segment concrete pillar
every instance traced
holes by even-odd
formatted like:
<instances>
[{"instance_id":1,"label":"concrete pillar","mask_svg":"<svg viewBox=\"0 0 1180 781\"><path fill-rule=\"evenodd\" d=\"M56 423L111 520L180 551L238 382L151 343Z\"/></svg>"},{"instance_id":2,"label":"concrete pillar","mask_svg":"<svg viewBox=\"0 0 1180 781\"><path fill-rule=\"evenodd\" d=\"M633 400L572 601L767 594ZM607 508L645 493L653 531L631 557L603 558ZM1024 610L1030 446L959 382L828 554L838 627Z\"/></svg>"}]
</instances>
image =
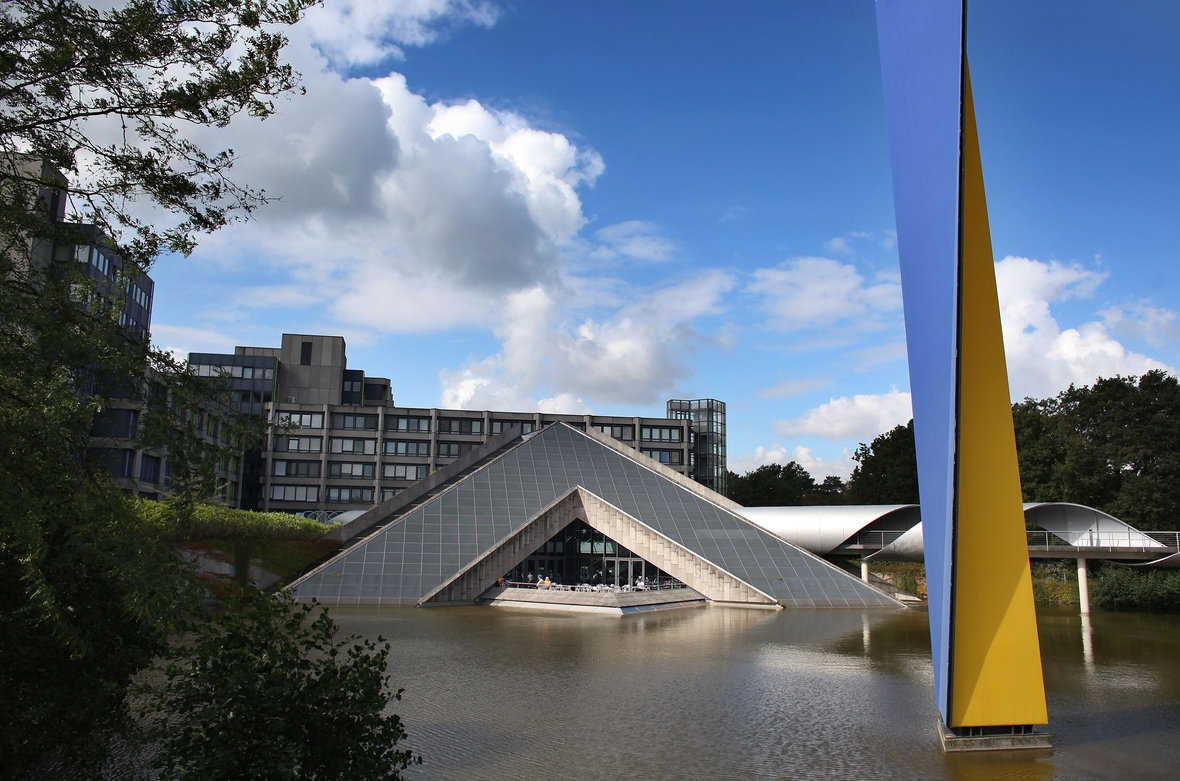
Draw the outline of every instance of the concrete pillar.
<instances>
[{"instance_id":1,"label":"concrete pillar","mask_svg":"<svg viewBox=\"0 0 1180 781\"><path fill-rule=\"evenodd\" d=\"M869 567L869 563L865 560L861 560L861 579L866 583L870 582Z\"/></svg>"},{"instance_id":2,"label":"concrete pillar","mask_svg":"<svg viewBox=\"0 0 1180 781\"><path fill-rule=\"evenodd\" d=\"M1080 610L1081 614L1086 615L1090 614L1090 602L1088 584L1088 567L1087 560L1083 558L1078 558L1077 563L1079 594Z\"/></svg>"}]
</instances>

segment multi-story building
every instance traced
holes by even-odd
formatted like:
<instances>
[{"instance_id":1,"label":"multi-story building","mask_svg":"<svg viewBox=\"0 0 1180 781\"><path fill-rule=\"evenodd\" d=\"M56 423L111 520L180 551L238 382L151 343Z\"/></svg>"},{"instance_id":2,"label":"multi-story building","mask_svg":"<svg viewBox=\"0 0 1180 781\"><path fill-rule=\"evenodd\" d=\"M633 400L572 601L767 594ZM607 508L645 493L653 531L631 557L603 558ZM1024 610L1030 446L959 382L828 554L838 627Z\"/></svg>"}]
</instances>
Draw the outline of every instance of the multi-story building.
<instances>
[{"instance_id":1,"label":"multi-story building","mask_svg":"<svg viewBox=\"0 0 1180 781\"><path fill-rule=\"evenodd\" d=\"M713 487L719 462L723 481L725 466L723 403L711 400L668 403L688 405L693 414L664 418L463 410L396 406L388 379L368 376L361 370L348 368L345 341L342 337L284 334L279 348L238 347L233 354L190 353L189 362L201 376L227 376L233 388L233 405L243 412L265 415L274 424L266 450L246 454L242 464L240 502L242 508L313 514L323 517L344 511L368 509L517 424L528 434L560 420L582 430L592 427L675 470ZM698 419L711 443L702 451L696 438ZM708 459L700 462L698 453L708 453Z\"/></svg>"},{"instance_id":2,"label":"multi-story building","mask_svg":"<svg viewBox=\"0 0 1180 781\"><path fill-rule=\"evenodd\" d=\"M666 408L668 418L689 420L694 443L690 459L695 461L694 479L723 496L727 494L726 403L713 399L693 400L668 400Z\"/></svg>"}]
</instances>

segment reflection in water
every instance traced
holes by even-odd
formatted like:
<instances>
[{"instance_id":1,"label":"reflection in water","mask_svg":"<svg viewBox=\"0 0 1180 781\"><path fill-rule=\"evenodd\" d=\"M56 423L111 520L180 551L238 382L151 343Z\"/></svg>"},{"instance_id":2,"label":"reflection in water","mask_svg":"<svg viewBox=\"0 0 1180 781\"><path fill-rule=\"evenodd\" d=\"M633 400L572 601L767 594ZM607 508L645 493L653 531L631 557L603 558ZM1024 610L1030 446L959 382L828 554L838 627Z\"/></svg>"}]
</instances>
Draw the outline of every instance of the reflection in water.
<instances>
[{"instance_id":1,"label":"reflection in water","mask_svg":"<svg viewBox=\"0 0 1180 781\"><path fill-rule=\"evenodd\" d=\"M1083 658L1086 671L1091 674L1095 672L1095 667L1093 647L1093 631L1089 612L1080 614L1081 629L1083 652Z\"/></svg>"},{"instance_id":2,"label":"reflection in water","mask_svg":"<svg viewBox=\"0 0 1180 781\"><path fill-rule=\"evenodd\" d=\"M407 688L399 708L411 732L410 744L427 760L410 778L489 779L639 778L945 779L1165 778L1180 766L1180 675L1180 618L1134 614L1093 613L1089 652L1076 611L1043 611L1039 617L1056 751L943 756L937 738L926 614L919 610L746 610L715 607L615 618L521 613L474 607L421 609L332 609L346 632L392 638L391 683Z\"/></svg>"}]
</instances>

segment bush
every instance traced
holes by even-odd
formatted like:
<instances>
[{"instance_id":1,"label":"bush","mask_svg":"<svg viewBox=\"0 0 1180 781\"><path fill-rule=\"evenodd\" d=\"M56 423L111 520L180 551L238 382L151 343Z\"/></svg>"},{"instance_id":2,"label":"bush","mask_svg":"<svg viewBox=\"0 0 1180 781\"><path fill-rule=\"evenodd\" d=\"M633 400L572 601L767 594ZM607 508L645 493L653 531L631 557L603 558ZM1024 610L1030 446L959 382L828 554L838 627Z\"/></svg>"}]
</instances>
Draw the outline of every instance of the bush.
<instances>
[{"instance_id":1,"label":"bush","mask_svg":"<svg viewBox=\"0 0 1180 781\"><path fill-rule=\"evenodd\" d=\"M1079 603L1076 568L1074 562L1070 561L1033 561L1031 569L1034 600L1036 605L1045 606L1071 605Z\"/></svg>"},{"instance_id":2,"label":"bush","mask_svg":"<svg viewBox=\"0 0 1180 781\"><path fill-rule=\"evenodd\" d=\"M1091 580L1091 599L1093 606L1110 610L1131 610L1180 612L1180 572L1173 570L1140 569L1124 566L1104 565Z\"/></svg>"},{"instance_id":3,"label":"bush","mask_svg":"<svg viewBox=\"0 0 1180 781\"><path fill-rule=\"evenodd\" d=\"M138 499L136 505L139 515L167 538L177 542L198 539L234 539L297 540L316 541L325 535L332 527L311 519L284 513L268 513L238 510L218 505L198 504L193 506L191 513L182 513L169 503Z\"/></svg>"},{"instance_id":4,"label":"bush","mask_svg":"<svg viewBox=\"0 0 1180 781\"><path fill-rule=\"evenodd\" d=\"M402 694L388 690L386 668L389 645L382 638L357 642L355 637L335 640L338 627L325 609L313 618L313 606L296 604L290 594L253 594L248 602L241 591L231 593L220 616L200 618L194 625L190 643L174 647L159 679L142 690L141 704L145 739L163 779L244 780L257 779L402 779L400 771L421 759L395 746L407 736L399 717L383 711Z\"/></svg>"}]
</instances>

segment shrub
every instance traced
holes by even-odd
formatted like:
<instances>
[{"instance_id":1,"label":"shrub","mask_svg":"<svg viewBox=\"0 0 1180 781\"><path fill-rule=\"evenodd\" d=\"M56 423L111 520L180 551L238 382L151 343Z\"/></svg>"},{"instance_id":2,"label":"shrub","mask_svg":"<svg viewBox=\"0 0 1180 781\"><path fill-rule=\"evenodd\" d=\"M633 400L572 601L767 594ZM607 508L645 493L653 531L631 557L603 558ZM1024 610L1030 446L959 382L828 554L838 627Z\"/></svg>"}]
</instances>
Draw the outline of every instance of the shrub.
<instances>
[{"instance_id":1,"label":"shrub","mask_svg":"<svg viewBox=\"0 0 1180 781\"><path fill-rule=\"evenodd\" d=\"M313 618L314 606L296 604L290 594L253 594L248 602L241 591L231 593L220 616L205 616L195 621L190 641L174 648L158 679L141 690L143 734L163 779L241 780L302 779L402 779L400 771L421 759L396 745L407 736L399 716L383 712L402 692L388 690L386 668L389 646L383 639L358 641L355 637L336 640L337 626L324 609Z\"/></svg>"},{"instance_id":2,"label":"shrub","mask_svg":"<svg viewBox=\"0 0 1180 781\"><path fill-rule=\"evenodd\" d=\"M136 505L141 518L158 529L166 537L177 542L198 539L240 539L244 538L274 540L318 540L332 528L314 520L284 513L268 513L239 510L218 505L198 504L193 506L191 513L179 513L170 503L139 499Z\"/></svg>"},{"instance_id":3,"label":"shrub","mask_svg":"<svg viewBox=\"0 0 1180 781\"><path fill-rule=\"evenodd\" d=\"M1180 572L1173 570L1157 570L1105 565L1091 579L1091 600L1095 607L1111 610L1134 610L1180 612Z\"/></svg>"}]
</instances>

